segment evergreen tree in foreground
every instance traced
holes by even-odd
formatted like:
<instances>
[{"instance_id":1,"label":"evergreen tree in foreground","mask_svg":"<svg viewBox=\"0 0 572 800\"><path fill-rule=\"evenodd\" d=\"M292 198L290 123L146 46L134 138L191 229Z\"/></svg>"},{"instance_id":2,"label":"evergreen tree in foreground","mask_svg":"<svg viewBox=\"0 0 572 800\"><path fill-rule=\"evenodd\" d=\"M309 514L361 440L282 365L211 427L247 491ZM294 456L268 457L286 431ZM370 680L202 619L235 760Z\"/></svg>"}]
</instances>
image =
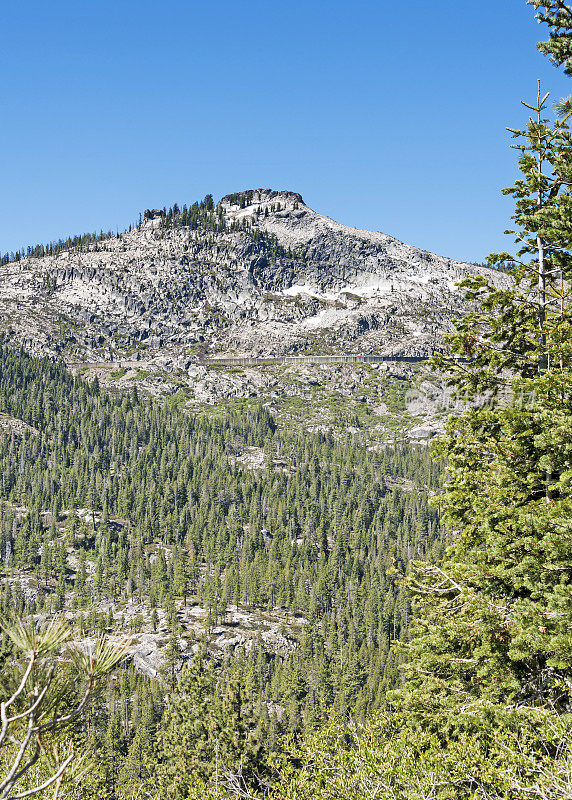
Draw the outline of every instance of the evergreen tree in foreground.
<instances>
[{"instance_id":1,"label":"evergreen tree in foreground","mask_svg":"<svg viewBox=\"0 0 572 800\"><path fill-rule=\"evenodd\" d=\"M86 753L77 743L74 730L81 722L88 706L107 676L125 656L129 644L126 639L114 647L101 635L88 652L70 643L71 630L63 616L57 616L45 623L3 620L0 628L4 636L3 645L11 643L12 651L2 665L0 676L0 763L0 798L4 800L45 795L46 790L56 800L60 797L65 781L81 779L90 765ZM61 663L61 651L65 644L68 663Z\"/></svg>"},{"instance_id":2,"label":"evergreen tree in foreground","mask_svg":"<svg viewBox=\"0 0 572 800\"><path fill-rule=\"evenodd\" d=\"M471 298L481 301L480 311L465 316L450 339L453 349L470 362L450 366L450 382L473 407L449 421L447 432L436 452L448 461L449 481L440 502L454 539L442 566L419 565L411 582L421 613L419 635L410 646L409 705L424 714L456 709L474 712L488 703L503 707L552 707L563 713L572 710L572 404L572 315L570 305L570 281L572 277L572 141L567 121L571 113L567 103L561 104L561 119L546 119L546 94L542 99L540 91L532 112L525 130L512 131L519 154L520 177L506 193L514 196L517 254L499 253L489 257L490 262L509 264L513 284L499 288L479 277L465 282ZM570 44L559 40L558 63L564 63L570 54Z\"/></svg>"},{"instance_id":3,"label":"evergreen tree in foreground","mask_svg":"<svg viewBox=\"0 0 572 800\"><path fill-rule=\"evenodd\" d=\"M572 75L572 50L570 37L572 32L572 9L562 0L528 0L528 4L533 6L538 12L536 16L539 22L547 23L550 28L549 40L539 43L538 47L544 54L549 56L552 62L558 66L564 66L564 70L567 75Z\"/></svg>"}]
</instances>

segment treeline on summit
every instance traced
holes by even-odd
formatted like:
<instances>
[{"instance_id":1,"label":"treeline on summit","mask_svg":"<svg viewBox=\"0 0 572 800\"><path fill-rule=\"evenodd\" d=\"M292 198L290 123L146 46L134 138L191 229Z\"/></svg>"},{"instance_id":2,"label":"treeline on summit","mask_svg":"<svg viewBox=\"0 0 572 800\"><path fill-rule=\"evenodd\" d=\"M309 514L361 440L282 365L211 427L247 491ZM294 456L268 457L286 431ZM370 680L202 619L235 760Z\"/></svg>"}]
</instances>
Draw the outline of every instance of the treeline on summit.
<instances>
[{"instance_id":1,"label":"treeline on summit","mask_svg":"<svg viewBox=\"0 0 572 800\"><path fill-rule=\"evenodd\" d=\"M227 231L233 232L247 230L256 242L262 240L277 257L299 258L303 257L280 245L276 236L251 226L249 220L234 221L228 226L224 216L223 207L219 203L215 206L212 195L208 193L203 200L194 202L190 205L174 203L170 208L165 207L158 212L159 222L157 233L160 237L164 231L179 228L185 228L191 231L199 230L206 233L221 233ZM99 245L112 238L121 236L120 231L102 231L98 232L80 234L42 244L29 245L16 251L0 254L0 266L30 258L38 259L47 256L56 256L65 251L80 252L96 251L106 245ZM242 192L229 196L243 208L252 192ZM142 225L143 218L140 213L138 221L122 233L130 232ZM272 211L280 210L280 203L272 204ZM268 209L257 214L268 216Z\"/></svg>"}]
</instances>

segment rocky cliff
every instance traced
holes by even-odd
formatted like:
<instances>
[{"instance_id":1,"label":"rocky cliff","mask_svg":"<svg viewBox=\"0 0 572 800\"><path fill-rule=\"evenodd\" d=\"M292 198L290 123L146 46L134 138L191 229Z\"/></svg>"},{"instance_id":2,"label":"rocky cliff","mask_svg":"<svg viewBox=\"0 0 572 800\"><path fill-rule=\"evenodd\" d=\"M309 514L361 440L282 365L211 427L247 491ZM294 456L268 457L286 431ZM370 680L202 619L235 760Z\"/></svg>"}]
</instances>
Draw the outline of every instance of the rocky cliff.
<instances>
[{"instance_id":1,"label":"rocky cliff","mask_svg":"<svg viewBox=\"0 0 572 800\"><path fill-rule=\"evenodd\" d=\"M256 357L298 353L384 353L422 356L443 346L443 335L464 306L456 283L470 273L488 273L501 282L504 278L481 267L457 262L411 247L386 234L349 228L311 210L295 192L257 189L224 196L218 205L198 204L189 208L146 212L140 226L119 236L39 258L29 257L1 266L0 322L9 338L36 353L44 352L78 361L130 359L143 360L160 355L186 359L247 355Z\"/></svg>"}]
</instances>

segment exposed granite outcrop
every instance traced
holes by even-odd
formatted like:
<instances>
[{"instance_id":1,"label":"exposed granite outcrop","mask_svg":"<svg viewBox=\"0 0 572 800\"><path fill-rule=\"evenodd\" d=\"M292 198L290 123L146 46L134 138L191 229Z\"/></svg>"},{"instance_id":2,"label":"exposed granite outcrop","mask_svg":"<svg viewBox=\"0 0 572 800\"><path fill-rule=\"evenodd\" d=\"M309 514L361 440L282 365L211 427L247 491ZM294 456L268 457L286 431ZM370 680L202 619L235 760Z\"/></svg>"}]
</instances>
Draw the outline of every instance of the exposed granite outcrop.
<instances>
[{"instance_id":1,"label":"exposed granite outcrop","mask_svg":"<svg viewBox=\"0 0 572 800\"><path fill-rule=\"evenodd\" d=\"M164 212L150 209L139 227L116 237L89 245L88 249L13 262L1 267L0 323L7 335L33 352L86 360L155 354L176 349L189 354L270 355L305 352L396 352L404 354L424 354L443 347L443 335L465 305L455 284L471 273L486 274L501 283L508 278L486 269L421 251L382 233L352 229L310 210L296 192L257 189L223 197L216 211L226 222L226 231L163 226Z\"/></svg>"}]
</instances>

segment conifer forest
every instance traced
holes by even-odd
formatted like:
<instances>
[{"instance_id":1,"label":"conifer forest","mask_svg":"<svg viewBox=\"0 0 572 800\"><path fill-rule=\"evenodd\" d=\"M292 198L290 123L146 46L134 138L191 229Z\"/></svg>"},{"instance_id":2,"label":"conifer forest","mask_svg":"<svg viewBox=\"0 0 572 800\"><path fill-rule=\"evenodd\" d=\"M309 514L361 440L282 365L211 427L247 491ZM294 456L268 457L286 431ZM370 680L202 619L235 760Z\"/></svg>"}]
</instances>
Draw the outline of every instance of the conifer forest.
<instances>
[{"instance_id":1,"label":"conifer forest","mask_svg":"<svg viewBox=\"0 0 572 800\"><path fill-rule=\"evenodd\" d=\"M486 265L459 286L467 305L444 334L447 345L427 360L381 379L384 414L394 414L383 437L368 429L364 395L341 426L330 425L325 398L320 426L299 397L289 418L281 389L272 401L254 395L223 403L187 404L185 391L151 392L147 383L122 385L123 367L103 381L90 367L16 343L7 324L0 334L0 799L26 798L134 800L530 800L570 800L572 793L572 100L551 98L539 84L524 104L523 120L507 120L519 174L504 192L511 199L514 251L490 254ZM240 217L257 199L251 190L224 198L238 215L230 226L210 194L199 204L147 212L128 232L173 242L173 231L215 237L223 233L238 237L269 263L275 258L292 270L310 257ZM403 398L407 388L436 377L446 385L450 403L439 435L425 439L409 435ZM572 76L572 6L560 0L528 0L548 36L538 47L562 74ZM2 255L0 266L11 268L68 253L77 258L103 249L116 235L102 231ZM191 353L193 369L201 369L207 349L202 338ZM279 199L256 216L281 214Z\"/></svg>"}]
</instances>

